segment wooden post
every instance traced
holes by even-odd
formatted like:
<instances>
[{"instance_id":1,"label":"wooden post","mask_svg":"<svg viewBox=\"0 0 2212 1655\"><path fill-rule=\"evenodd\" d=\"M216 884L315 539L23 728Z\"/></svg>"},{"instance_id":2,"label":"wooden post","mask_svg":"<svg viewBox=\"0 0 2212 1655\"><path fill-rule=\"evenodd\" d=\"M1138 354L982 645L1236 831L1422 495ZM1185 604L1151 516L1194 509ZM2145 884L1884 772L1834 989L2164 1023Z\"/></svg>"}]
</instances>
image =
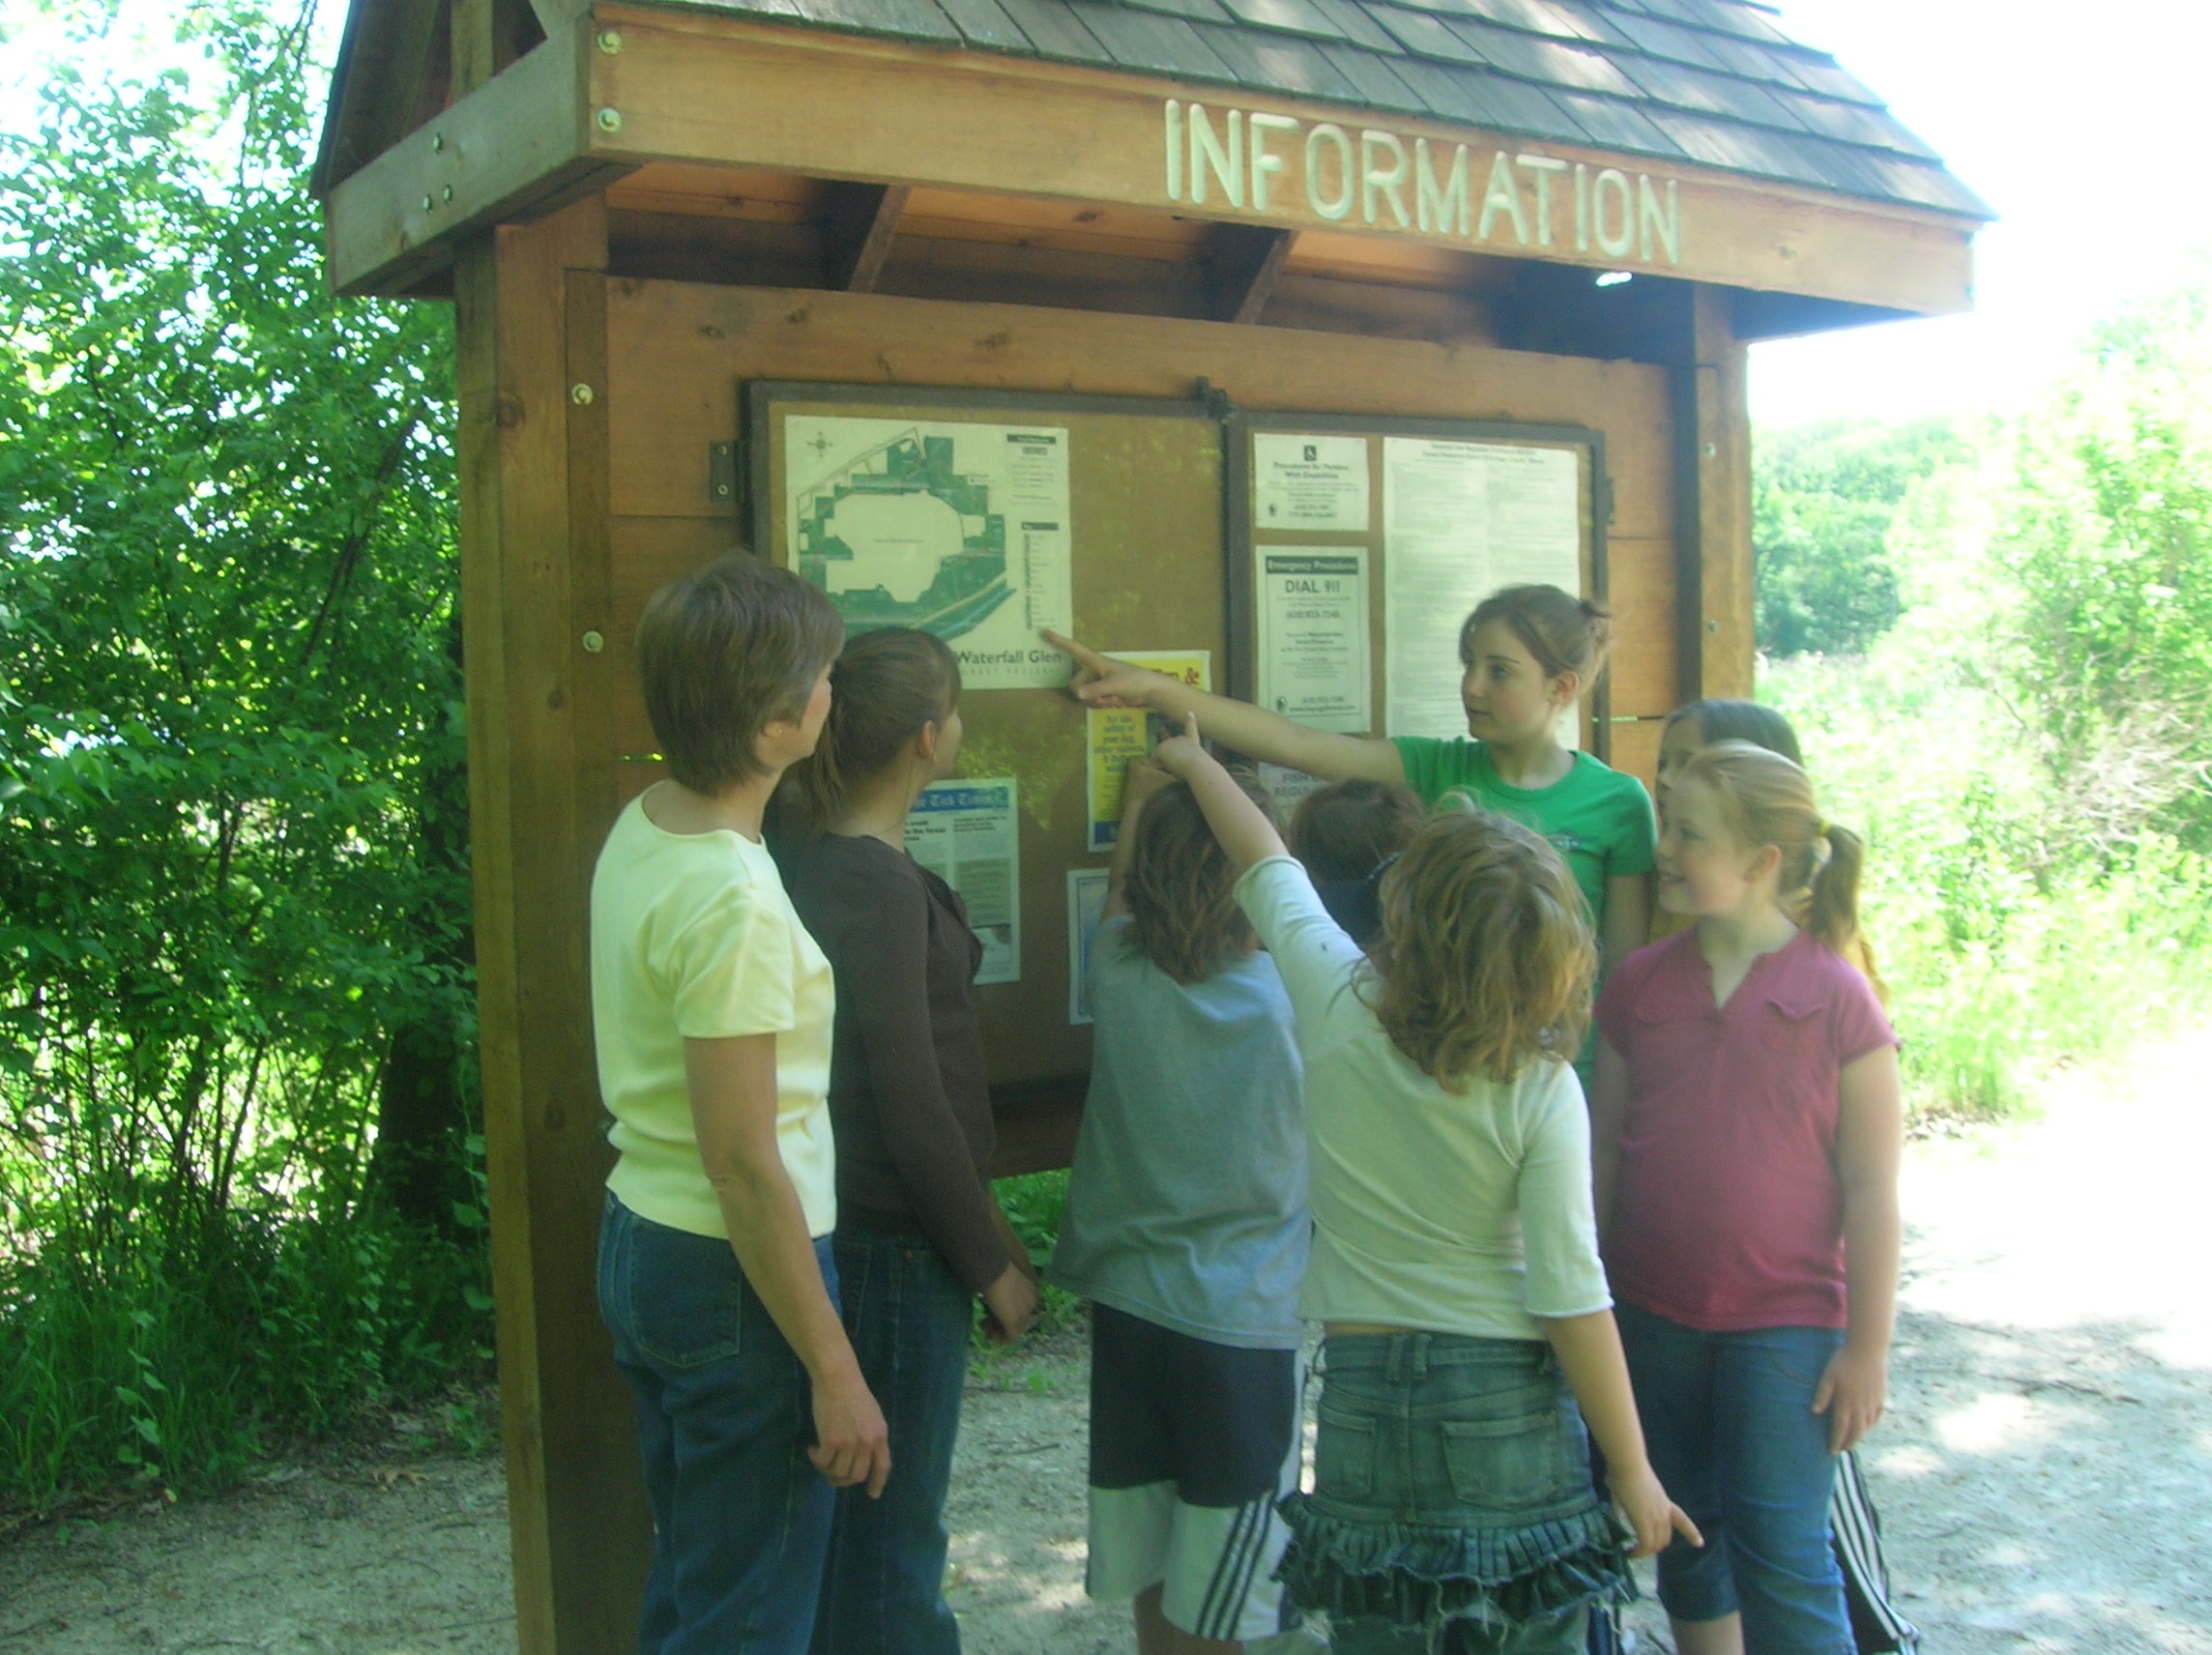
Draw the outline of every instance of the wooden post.
<instances>
[{"instance_id":1,"label":"wooden post","mask_svg":"<svg viewBox=\"0 0 2212 1655\"><path fill-rule=\"evenodd\" d=\"M1727 291L1700 283L1691 294L1685 358L1670 366L1674 450L1674 479L1679 634L1679 694L1683 700L1710 697L1748 698L1753 692L1756 636L1746 348L1732 334Z\"/></svg>"},{"instance_id":2,"label":"wooden post","mask_svg":"<svg viewBox=\"0 0 2212 1655\"><path fill-rule=\"evenodd\" d=\"M648 1532L628 1395L611 1361L594 1292L597 1226L609 1156L601 1138L590 1019L586 944L589 874L610 812L611 789L592 785L603 766L610 653L590 644L606 624L604 212L594 200L528 224L505 226L463 247L455 267L462 568L480 1030L499 1355L519 1647L524 1655L610 1655L632 1648Z\"/></svg>"}]
</instances>

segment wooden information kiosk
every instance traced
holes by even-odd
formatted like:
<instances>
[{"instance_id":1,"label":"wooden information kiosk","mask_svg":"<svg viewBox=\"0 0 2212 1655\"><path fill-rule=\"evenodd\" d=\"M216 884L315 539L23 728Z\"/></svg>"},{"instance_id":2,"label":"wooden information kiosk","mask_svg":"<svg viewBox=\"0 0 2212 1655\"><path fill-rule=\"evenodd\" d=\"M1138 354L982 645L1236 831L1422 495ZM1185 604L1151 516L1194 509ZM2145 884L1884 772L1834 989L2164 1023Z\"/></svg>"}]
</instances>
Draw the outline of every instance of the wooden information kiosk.
<instances>
[{"instance_id":1,"label":"wooden information kiosk","mask_svg":"<svg viewBox=\"0 0 2212 1655\"><path fill-rule=\"evenodd\" d=\"M1452 628L1501 579L1547 577L1610 598L1619 644L1578 739L1648 780L1661 717L1683 698L1750 691L1754 630L1744 348L1754 339L1966 308L1979 203L1831 57L1794 43L1751 0L353 0L319 160L333 282L343 293L450 298L457 307L463 582L486 1133L519 1641L533 1655L628 1650L648 1534L628 1406L594 1305L593 1260L606 1150L590 1037L585 899L594 856L618 808L657 774L629 648L642 601L659 584L740 543L822 580L855 624L904 619L936 626L965 656L968 777L917 814L916 854L956 862L992 949L978 996L999 1087L1003 1172L1064 1163L1089 1059L1070 966L1107 857L1116 757L1144 730L1091 724L1032 628L1049 621L1112 653L1142 651L1331 729L1454 734Z\"/></svg>"}]
</instances>

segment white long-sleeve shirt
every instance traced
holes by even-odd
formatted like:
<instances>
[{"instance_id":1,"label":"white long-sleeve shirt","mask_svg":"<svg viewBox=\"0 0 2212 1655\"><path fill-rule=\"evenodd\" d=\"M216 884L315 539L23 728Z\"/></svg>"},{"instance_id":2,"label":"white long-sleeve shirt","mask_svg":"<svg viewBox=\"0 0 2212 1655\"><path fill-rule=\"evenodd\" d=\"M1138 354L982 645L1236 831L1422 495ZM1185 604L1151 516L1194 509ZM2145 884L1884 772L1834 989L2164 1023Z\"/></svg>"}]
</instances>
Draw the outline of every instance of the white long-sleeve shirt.
<instances>
[{"instance_id":1,"label":"white long-sleeve shirt","mask_svg":"<svg viewBox=\"0 0 2212 1655\"><path fill-rule=\"evenodd\" d=\"M1313 1243L1298 1310L1308 1320L1519 1339L1541 1338L1534 1317L1560 1319L1605 1310L1612 1303L1597 1247L1591 1194L1588 1119L1579 1081L1567 1062L1532 1061L1507 1086L1477 1076L1464 1092L1451 1092L1400 1053L1355 987L1366 969L1363 954L1324 909L1303 868L1290 857L1273 857L1246 871L1236 893L1272 956L1293 1003L1304 1063Z\"/></svg>"}]
</instances>

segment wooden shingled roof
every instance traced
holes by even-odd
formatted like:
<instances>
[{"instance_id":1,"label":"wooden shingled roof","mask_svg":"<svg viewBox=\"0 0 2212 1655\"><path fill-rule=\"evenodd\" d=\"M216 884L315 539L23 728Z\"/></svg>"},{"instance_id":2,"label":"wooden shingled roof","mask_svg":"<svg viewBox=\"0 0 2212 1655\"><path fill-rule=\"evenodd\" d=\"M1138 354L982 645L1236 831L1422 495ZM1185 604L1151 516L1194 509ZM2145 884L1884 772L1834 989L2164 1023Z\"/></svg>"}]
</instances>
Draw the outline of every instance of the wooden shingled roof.
<instances>
[{"instance_id":1,"label":"wooden shingled roof","mask_svg":"<svg viewBox=\"0 0 2212 1655\"><path fill-rule=\"evenodd\" d=\"M1123 71L1435 119L1549 141L1576 143L1985 220L1994 215L1871 91L1829 54L1790 40L1772 9L1747 0L695 0L664 8L752 16L762 21ZM377 55L365 79L429 29L405 15L425 9L407 0L357 5L345 53ZM349 172L398 133L351 134L342 95L331 107L320 174L325 185Z\"/></svg>"},{"instance_id":2,"label":"wooden shingled roof","mask_svg":"<svg viewBox=\"0 0 2212 1655\"><path fill-rule=\"evenodd\" d=\"M1992 213L1833 56L1791 41L1771 9L1742 0L712 0L691 9L754 15L762 19L1150 73L1450 121L1503 132L1718 167L1728 171L1986 219Z\"/></svg>"},{"instance_id":3,"label":"wooden shingled roof","mask_svg":"<svg viewBox=\"0 0 2212 1655\"><path fill-rule=\"evenodd\" d=\"M1444 291L1479 278L1484 259L1632 268L1815 305L1743 320L1756 336L1970 306L1972 236L1991 211L1832 56L1791 41L1761 0L352 0L314 184L326 202L333 281L342 292L426 293L468 235L598 191L613 209L719 221L713 268L770 285L799 277L756 266L788 222L839 245L861 189L921 190L865 214L885 241L946 235L1028 245L1041 232L1069 253L1220 265L1240 234L1307 271ZM673 252L638 266L655 275L688 266ZM707 229L659 225L687 248Z\"/></svg>"}]
</instances>

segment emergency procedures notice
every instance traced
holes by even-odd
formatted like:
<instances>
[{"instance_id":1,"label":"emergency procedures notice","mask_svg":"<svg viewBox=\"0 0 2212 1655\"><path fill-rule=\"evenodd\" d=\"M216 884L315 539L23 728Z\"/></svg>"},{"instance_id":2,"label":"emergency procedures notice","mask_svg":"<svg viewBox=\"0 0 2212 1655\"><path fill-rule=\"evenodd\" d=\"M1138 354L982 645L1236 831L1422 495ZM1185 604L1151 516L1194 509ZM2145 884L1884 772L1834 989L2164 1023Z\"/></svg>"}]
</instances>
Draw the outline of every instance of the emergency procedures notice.
<instances>
[{"instance_id":1,"label":"emergency procedures notice","mask_svg":"<svg viewBox=\"0 0 2212 1655\"><path fill-rule=\"evenodd\" d=\"M1366 734L1372 727L1369 654L1367 555L1365 547L1256 547L1259 633L1258 703L1303 726L1336 733Z\"/></svg>"},{"instance_id":2,"label":"emergency procedures notice","mask_svg":"<svg viewBox=\"0 0 2212 1655\"><path fill-rule=\"evenodd\" d=\"M907 819L906 847L916 863L939 875L962 896L970 923L985 947L982 963L975 980L980 985L1019 981L1021 973L1019 845L1016 780L1011 777L939 782L924 789Z\"/></svg>"}]
</instances>

